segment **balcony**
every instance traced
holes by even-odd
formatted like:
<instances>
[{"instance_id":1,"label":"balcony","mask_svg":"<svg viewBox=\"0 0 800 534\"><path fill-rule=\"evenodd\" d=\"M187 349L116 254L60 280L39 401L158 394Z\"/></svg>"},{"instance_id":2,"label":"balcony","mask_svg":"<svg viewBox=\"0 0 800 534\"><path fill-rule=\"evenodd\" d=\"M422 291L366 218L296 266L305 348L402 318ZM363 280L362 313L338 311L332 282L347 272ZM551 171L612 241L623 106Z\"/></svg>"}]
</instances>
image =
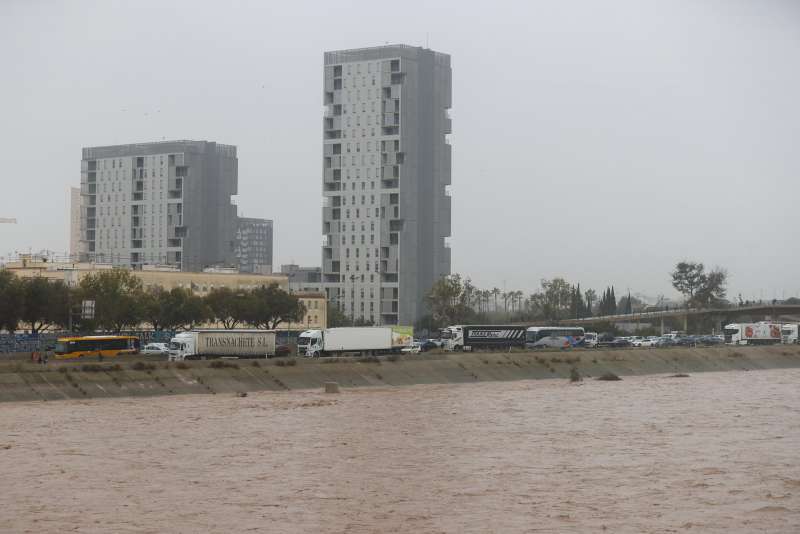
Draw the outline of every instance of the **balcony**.
<instances>
[{"instance_id":1,"label":"balcony","mask_svg":"<svg viewBox=\"0 0 800 534\"><path fill-rule=\"evenodd\" d=\"M386 180L395 179L399 179L399 166L394 165L381 166L381 179Z\"/></svg>"},{"instance_id":2,"label":"balcony","mask_svg":"<svg viewBox=\"0 0 800 534\"><path fill-rule=\"evenodd\" d=\"M381 301L381 314L398 314L398 301Z\"/></svg>"},{"instance_id":3,"label":"balcony","mask_svg":"<svg viewBox=\"0 0 800 534\"><path fill-rule=\"evenodd\" d=\"M323 273L329 274L340 273L340 261L336 260L325 260L323 263Z\"/></svg>"},{"instance_id":4,"label":"balcony","mask_svg":"<svg viewBox=\"0 0 800 534\"><path fill-rule=\"evenodd\" d=\"M384 128L389 127L394 127L399 126L399 113L383 113L383 120L382 125Z\"/></svg>"}]
</instances>

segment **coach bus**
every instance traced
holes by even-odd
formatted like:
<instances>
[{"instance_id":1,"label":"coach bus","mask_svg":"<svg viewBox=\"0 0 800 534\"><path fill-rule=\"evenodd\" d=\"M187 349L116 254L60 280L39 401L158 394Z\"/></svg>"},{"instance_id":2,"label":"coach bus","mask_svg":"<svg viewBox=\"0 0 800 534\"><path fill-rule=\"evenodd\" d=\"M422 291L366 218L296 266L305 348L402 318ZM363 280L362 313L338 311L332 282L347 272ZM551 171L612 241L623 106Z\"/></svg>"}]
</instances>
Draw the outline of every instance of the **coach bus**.
<instances>
[{"instance_id":1,"label":"coach bus","mask_svg":"<svg viewBox=\"0 0 800 534\"><path fill-rule=\"evenodd\" d=\"M584 328L580 327L544 326L536 326L527 329L525 346L530 349L545 348L569 348L583 345L585 334Z\"/></svg>"},{"instance_id":2,"label":"coach bus","mask_svg":"<svg viewBox=\"0 0 800 534\"><path fill-rule=\"evenodd\" d=\"M58 338L54 350L54 358L59 359L73 359L85 357L114 357L126 354L139 354L140 344L139 338L135 336L110 336L86 336Z\"/></svg>"}]
</instances>

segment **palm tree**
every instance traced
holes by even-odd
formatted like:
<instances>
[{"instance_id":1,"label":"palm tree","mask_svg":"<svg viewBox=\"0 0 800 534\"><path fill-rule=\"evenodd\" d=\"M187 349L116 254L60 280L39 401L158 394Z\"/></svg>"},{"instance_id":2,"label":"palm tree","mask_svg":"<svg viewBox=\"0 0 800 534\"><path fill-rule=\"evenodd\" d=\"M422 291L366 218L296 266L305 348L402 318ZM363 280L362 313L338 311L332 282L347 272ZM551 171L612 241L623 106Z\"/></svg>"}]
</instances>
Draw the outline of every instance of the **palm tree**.
<instances>
[{"instance_id":1,"label":"palm tree","mask_svg":"<svg viewBox=\"0 0 800 534\"><path fill-rule=\"evenodd\" d=\"M497 312L497 301L498 297L501 293L500 289L496 287L491 290L491 293L494 297L494 306L493 311Z\"/></svg>"}]
</instances>

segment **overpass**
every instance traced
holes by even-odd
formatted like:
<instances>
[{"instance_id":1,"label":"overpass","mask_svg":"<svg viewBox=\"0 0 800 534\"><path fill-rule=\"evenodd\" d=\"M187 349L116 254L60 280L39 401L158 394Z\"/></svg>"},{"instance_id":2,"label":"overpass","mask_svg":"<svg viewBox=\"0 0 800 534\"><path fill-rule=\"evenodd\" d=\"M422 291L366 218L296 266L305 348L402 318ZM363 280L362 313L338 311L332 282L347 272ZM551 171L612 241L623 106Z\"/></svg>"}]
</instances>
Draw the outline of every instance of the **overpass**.
<instances>
[{"instance_id":1,"label":"overpass","mask_svg":"<svg viewBox=\"0 0 800 534\"><path fill-rule=\"evenodd\" d=\"M663 332L663 321L667 318L682 318L684 323L684 330L687 330L688 317L718 317L721 322L731 323L741 316L760 316L766 319L788 322L797 321L800 316L800 305L794 304L760 304L748 306L736 306L725 308L702 309L690 308L675 308L658 311L640 312L571 319L563 319L558 321L559 324L580 326L602 323L637 323L641 322L660 323Z\"/></svg>"}]
</instances>

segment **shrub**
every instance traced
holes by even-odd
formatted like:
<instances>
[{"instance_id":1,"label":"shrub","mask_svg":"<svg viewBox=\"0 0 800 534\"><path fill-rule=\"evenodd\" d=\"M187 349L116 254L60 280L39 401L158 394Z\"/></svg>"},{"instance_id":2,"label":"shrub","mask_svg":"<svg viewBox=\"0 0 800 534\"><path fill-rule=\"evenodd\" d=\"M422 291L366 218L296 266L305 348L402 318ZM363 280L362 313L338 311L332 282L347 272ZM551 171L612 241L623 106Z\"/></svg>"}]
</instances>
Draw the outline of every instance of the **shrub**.
<instances>
[{"instance_id":1,"label":"shrub","mask_svg":"<svg viewBox=\"0 0 800 534\"><path fill-rule=\"evenodd\" d=\"M239 369L239 365L236 363L223 360L215 360L210 363L209 368L219 369L230 368L235 369Z\"/></svg>"},{"instance_id":2,"label":"shrub","mask_svg":"<svg viewBox=\"0 0 800 534\"><path fill-rule=\"evenodd\" d=\"M387 360L391 362L395 362L399 360L400 360L400 355L396 353L393 353L387 357Z\"/></svg>"},{"instance_id":3,"label":"shrub","mask_svg":"<svg viewBox=\"0 0 800 534\"><path fill-rule=\"evenodd\" d=\"M609 372L606 373L596 378L596 380L605 381L618 381L622 380L620 377L613 373Z\"/></svg>"},{"instance_id":4,"label":"shrub","mask_svg":"<svg viewBox=\"0 0 800 534\"><path fill-rule=\"evenodd\" d=\"M131 369L138 371L151 371L157 369L155 364L138 361L131 365Z\"/></svg>"},{"instance_id":5,"label":"shrub","mask_svg":"<svg viewBox=\"0 0 800 534\"><path fill-rule=\"evenodd\" d=\"M178 369L184 369L182 370L189 369L190 366L186 363L182 361L179 361L175 363L175 367Z\"/></svg>"},{"instance_id":6,"label":"shrub","mask_svg":"<svg viewBox=\"0 0 800 534\"><path fill-rule=\"evenodd\" d=\"M582 377L577 369L578 368L572 367L570 371L570 381L573 382L579 382L583 380Z\"/></svg>"},{"instance_id":7,"label":"shrub","mask_svg":"<svg viewBox=\"0 0 800 534\"><path fill-rule=\"evenodd\" d=\"M81 371L86 372L100 372L121 371L122 367L118 364L115 364L110 366L106 366L97 364L85 364L81 366Z\"/></svg>"},{"instance_id":8,"label":"shrub","mask_svg":"<svg viewBox=\"0 0 800 534\"><path fill-rule=\"evenodd\" d=\"M254 367L260 367L260 365L259 361L255 360L253 360L251 365Z\"/></svg>"}]
</instances>

